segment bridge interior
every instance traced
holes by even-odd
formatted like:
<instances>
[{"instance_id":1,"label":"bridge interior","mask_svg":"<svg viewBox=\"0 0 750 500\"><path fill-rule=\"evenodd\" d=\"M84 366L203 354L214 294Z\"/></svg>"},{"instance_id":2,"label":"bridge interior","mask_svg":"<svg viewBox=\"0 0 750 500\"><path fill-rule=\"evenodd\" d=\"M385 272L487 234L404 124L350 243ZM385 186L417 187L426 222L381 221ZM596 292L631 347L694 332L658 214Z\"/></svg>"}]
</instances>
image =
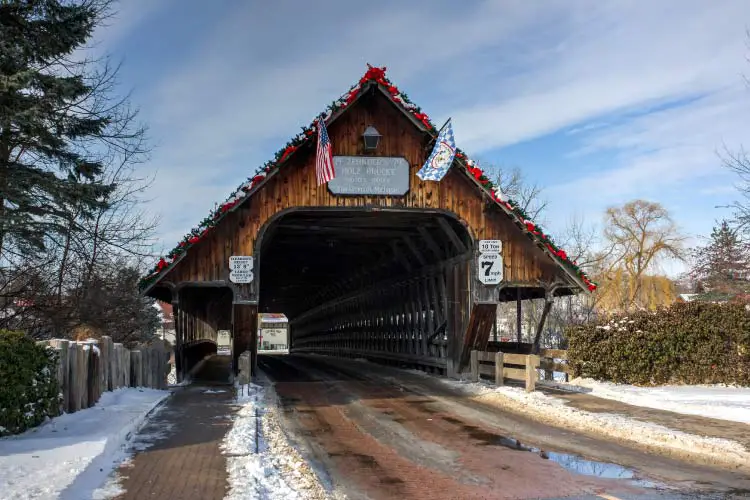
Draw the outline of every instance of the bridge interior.
<instances>
[{"instance_id":1,"label":"bridge interior","mask_svg":"<svg viewBox=\"0 0 750 500\"><path fill-rule=\"evenodd\" d=\"M326 354L408 366L450 375L466 367L471 348L486 349L494 326L497 303L544 297L544 288L506 285L492 290L492 296L482 297L474 278L474 243L469 230L451 214L433 210L335 207L324 209L303 209L286 212L271 220L258 236L255 251L258 306L241 306L236 303L236 291L223 282L191 283L171 294L179 296L179 305L174 309L177 334L177 372L183 376L209 354L216 353L217 330L232 330L235 371L239 354L247 350L251 351L254 369L257 350L257 312L284 313L289 319L291 352ZM168 300L167 290L159 292Z\"/></svg>"},{"instance_id":2,"label":"bridge interior","mask_svg":"<svg viewBox=\"0 0 750 500\"><path fill-rule=\"evenodd\" d=\"M445 370L449 347L450 297L465 295L468 279L461 284L449 280L457 274L465 276L473 245L467 229L453 217L436 212L417 210L341 210L291 212L273 222L263 236L258 258L260 262L259 312L283 312L290 320L290 345L293 352L315 352L335 355L369 357L382 361L408 361L435 369Z\"/></svg>"}]
</instances>

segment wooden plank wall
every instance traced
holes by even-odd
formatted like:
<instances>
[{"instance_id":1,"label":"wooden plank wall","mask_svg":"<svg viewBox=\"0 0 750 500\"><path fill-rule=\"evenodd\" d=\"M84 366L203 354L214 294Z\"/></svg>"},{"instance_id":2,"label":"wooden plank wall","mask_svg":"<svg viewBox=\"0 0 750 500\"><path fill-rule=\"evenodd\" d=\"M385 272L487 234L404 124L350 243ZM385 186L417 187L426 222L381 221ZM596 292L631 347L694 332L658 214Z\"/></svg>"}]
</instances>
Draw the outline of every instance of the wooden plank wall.
<instances>
[{"instance_id":1,"label":"wooden plank wall","mask_svg":"<svg viewBox=\"0 0 750 500\"><path fill-rule=\"evenodd\" d=\"M410 164L411 190L405 197L373 196L334 196L323 186L316 186L314 163L314 145L310 144L295 153L276 175L246 203L228 216L209 236L190 249L188 253L165 278L173 282L219 280L228 279L228 259L230 255L254 255L258 231L274 214L292 207L395 207L443 209L458 215L468 226L475 239L503 239L503 252L505 281L535 283L539 278L560 275L561 271L496 207L487 210L487 200L465 176L454 169L440 182L424 182L415 177L430 150L425 136L383 96L376 93L375 97L364 98L328 127L335 155L362 155L361 135L367 125L374 125L383 135L378 151L378 156L404 156Z\"/></svg>"},{"instance_id":2,"label":"wooden plank wall","mask_svg":"<svg viewBox=\"0 0 750 500\"><path fill-rule=\"evenodd\" d=\"M94 406L104 392L126 387L145 387L159 389L167 389L168 359L167 351L159 343L130 350L126 349L121 343L113 344L111 337L104 336L98 341L76 342L58 339L39 342L56 351L59 358L57 376L62 396L62 410L69 413Z\"/></svg>"}]
</instances>

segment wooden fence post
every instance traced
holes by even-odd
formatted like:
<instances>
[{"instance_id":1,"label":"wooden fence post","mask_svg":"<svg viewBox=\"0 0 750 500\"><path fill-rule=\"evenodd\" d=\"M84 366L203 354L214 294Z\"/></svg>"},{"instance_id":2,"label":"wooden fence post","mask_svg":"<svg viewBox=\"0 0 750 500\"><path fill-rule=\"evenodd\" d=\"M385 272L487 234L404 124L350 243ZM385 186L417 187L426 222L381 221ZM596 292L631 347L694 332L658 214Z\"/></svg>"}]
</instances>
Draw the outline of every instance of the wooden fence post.
<instances>
[{"instance_id":1,"label":"wooden fence post","mask_svg":"<svg viewBox=\"0 0 750 500\"><path fill-rule=\"evenodd\" d=\"M470 358L471 378L472 382L478 382L480 378L478 351L472 350L470 354Z\"/></svg>"},{"instance_id":2,"label":"wooden fence post","mask_svg":"<svg viewBox=\"0 0 750 500\"><path fill-rule=\"evenodd\" d=\"M111 367L112 372L111 376L112 382L112 386L113 390L120 388L122 383L122 374L121 376L123 357L123 345L119 343L114 343L113 346L112 366Z\"/></svg>"},{"instance_id":3,"label":"wooden fence post","mask_svg":"<svg viewBox=\"0 0 750 500\"><path fill-rule=\"evenodd\" d=\"M61 405L61 410L67 412L68 410L69 384L69 368L68 364L69 354L69 341L60 339L51 340L51 344L55 347L58 356L57 377L62 398Z\"/></svg>"},{"instance_id":4,"label":"wooden fence post","mask_svg":"<svg viewBox=\"0 0 750 500\"><path fill-rule=\"evenodd\" d=\"M539 365L539 356L535 355L528 355L526 358L526 391L530 392L534 391L537 379L537 368Z\"/></svg>"},{"instance_id":5,"label":"wooden fence post","mask_svg":"<svg viewBox=\"0 0 750 500\"><path fill-rule=\"evenodd\" d=\"M130 363L131 365L131 351L127 349L124 349L125 365L125 369L123 373L123 383L124 387L131 387L130 378L131 368Z\"/></svg>"},{"instance_id":6,"label":"wooden fence post","mask_svg":"<svg viewBox=\"0 0 750 500\"><path fill-rule=\"evenodd\" d=\"M504 386L504 356L502 352L495 352L495 384L498 386Z\"/></svg>"},{"instance_id":7,"label":"wooden fence post","mask_svg":"<svg viewBox=\"0 0 750 500\"><path fill-rule=\"evenodd\" d=\"M132 387L143 387L142 378L142 352L139 350L131 351L131 364L130 381Z\"/></svg>"},{"instance_id":8,"label":"wooden fence post","mask_svg":"<svg viewBox=\"0 0 750 500\"><path fill-rule=\"evenodd\" d=\"M95 345L90 343L86 352L88 360L87 363L87 399L86 403L89 408L94 406L98 400L97 391L99 376L97 369L97 357Z\"/></svg>"},{"instance_id":9,"label":"wooden fence post","mask_svg":"<svg viewBox=\"0 0 750 500\"><path fill-rule=\"evenodd\" d=\"M88 383L87 379L88 373L89 352L90 348L88 345L77 343L79 360L79 367L77 376L80 393L79 392L80 402L80 409L88 408Z\"/></svg>"},{"instance_id":10,"label":"wooden fence post","mask_svg":"<svg viewBox=\"0 0 750 500\"><path fill-rule=\"evenodd\" d=\"M100 344L101 357L100 362L102 369L101 378L102 376L102 392L112 390L110 375L111 371L112 345L112 340L110 336L102 336Z\"/></svg>"},{"instance_id":11,"label":"wooden fence post","mask_svg":"<svg viewBox=\"0 0 750 500\"><path fill-rule=\"evenodd\" d=\"M68 372L69 388L67 396L67 412L72 413L78 410L77 405L78 398L77 396L78 392L77 381L77 366L78 362L77 349L75 342L70 342L68 346Z\"/></svg>"}]
</instances>

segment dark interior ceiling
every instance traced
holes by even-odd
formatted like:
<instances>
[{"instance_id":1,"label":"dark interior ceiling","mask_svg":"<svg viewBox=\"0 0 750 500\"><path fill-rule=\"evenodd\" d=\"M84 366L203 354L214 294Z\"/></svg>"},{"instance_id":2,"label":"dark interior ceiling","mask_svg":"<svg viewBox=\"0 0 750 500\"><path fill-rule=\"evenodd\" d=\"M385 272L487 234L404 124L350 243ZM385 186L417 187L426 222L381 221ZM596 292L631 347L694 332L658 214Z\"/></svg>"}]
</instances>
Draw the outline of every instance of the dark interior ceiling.
<instances>
[{"instance_id":1,"label":"dark interior ceiling","mask_svg":"<svg viewBox=\"0 0 750 500\"><path fill-rule=\"evenodd\" d=\"M457 220L439 213L414 210L340 210L296 211L283 216L269 226L262 240L259 257L260 271L260 312L282 312L292 318L316 306L370 284L400 276L407 276L422 267L431 265L466 252L471 248L469 233Z\"/></svg>"}]
</instances>

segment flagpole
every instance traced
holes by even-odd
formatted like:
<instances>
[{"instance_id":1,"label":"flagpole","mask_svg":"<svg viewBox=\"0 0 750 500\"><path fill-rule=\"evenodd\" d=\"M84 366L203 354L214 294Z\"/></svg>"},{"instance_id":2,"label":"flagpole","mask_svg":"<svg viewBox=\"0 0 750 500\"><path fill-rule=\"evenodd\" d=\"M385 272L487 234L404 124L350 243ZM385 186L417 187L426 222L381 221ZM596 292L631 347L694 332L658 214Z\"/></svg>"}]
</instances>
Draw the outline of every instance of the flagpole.
<instances>
[{"instance_id":1,"label":"flagpole","mask_svg":"<svg viewBox=\"0 0 750 500\"><path fill-rule=\"evenodd\" d=\"M430 141L425 148L425 149L429 149L440 134L450 121L452 117L449 117L446 121L441 127L438 131L436 136L430 140Z\"/></svg>"}]
</instances>

